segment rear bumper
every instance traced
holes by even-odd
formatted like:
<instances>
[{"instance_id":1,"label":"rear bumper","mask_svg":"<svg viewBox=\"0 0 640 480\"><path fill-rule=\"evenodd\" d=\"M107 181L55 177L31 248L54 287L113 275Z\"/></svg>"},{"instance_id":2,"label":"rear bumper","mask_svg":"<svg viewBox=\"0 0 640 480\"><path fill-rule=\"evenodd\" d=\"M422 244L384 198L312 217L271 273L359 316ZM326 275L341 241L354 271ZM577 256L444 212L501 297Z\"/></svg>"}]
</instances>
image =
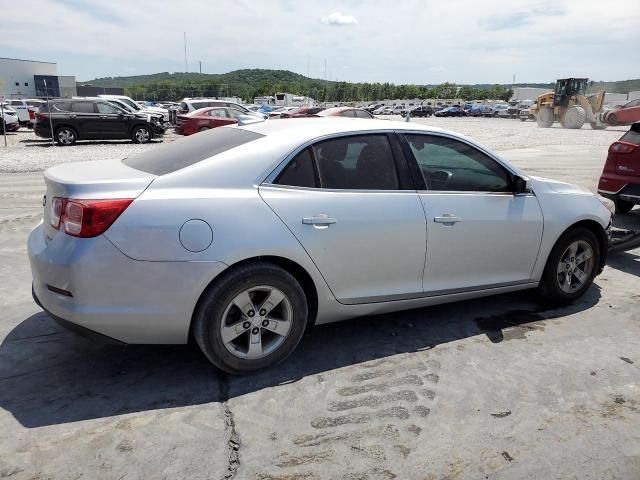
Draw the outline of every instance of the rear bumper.
<instances>
[{"instance_id":1,"label":"rear bumper","mask_svg":"<svg viewBox=\"0 0 640 480\"><path fill-rule=\"evenodd\" d=\"M28 240L28 252L33 278L33 295L39 305L53 317L67 326L91 331L123 343L162 344L181 344L187 342L192 314L199 297L209 283L227 267L221 262L150 262L133 260L125 256L104 236L81 239L59 233L45 241L45 233L41 223L31 233Z\"/></svg>"},{"instance_id":2,"label":"rear bumper","mask_svg":"<svg viewBox=\"0 0 640 480\"><path fill-rule=\"evenodd\" d=\"M640 204L640 183L633 184L620 181L620 184L615 185L615 187L620 187L616 190L610 189L608 184L604 190L603 187L603 182L601 177L598 193L604 197L615 201L615 200L619 199L635 203Z\"/></svg>"}]
</instances>

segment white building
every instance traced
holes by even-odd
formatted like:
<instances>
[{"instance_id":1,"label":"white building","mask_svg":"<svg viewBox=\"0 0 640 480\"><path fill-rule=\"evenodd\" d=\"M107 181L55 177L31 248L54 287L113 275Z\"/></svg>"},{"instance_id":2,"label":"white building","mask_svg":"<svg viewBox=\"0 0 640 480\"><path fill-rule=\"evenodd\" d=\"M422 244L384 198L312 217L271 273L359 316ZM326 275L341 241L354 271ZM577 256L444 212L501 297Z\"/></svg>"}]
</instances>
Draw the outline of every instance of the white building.
<instances>
[{"instance_id":1,"label":"white building","mask_svg":"<svg viewBox=\"0 0 640 480\"><path fill-rule=\"evenodd\" d=\"M4 94L5 98L22 98L50 96L55 97L73 97L76 93L76 87L75 76L58 76L56 63L0 57L0 94ZM46 90L44 86L46 81Z\"/></svg>"},{"instance_id":2,"label":"white building","mask_svg":"<svg viewBox=\"0 0 640 480\"><path fill-rule=\"evenodd\" d=\"M553 91L553 88L546 88L524 87L513 87L513 94L509 102L520 102L524 100L531 100L535 101L539 96L550 91Z\"/></svg>"}]
</instances>

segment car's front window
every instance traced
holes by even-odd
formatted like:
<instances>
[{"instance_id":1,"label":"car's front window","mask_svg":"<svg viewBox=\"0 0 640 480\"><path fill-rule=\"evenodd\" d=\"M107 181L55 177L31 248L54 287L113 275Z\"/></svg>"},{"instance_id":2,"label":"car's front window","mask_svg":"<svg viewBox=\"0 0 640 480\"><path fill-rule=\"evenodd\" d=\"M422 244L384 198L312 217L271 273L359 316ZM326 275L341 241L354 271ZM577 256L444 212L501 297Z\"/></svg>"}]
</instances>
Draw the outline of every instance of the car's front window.
<instances>
[{"instance_id":1,"label":"car's front window","mask_svg":"<svg viewBox=\"0 0 640 480\"><path fill-rule=\"evenodd\" d=\"M98 112L102 114L117 114L122 113L122 109L121 111L118 107L105 103L100 103L102 102L98 103L97 104Z\"/></svg>"},{"instance_id":2,"label":"car's front window","mask_svg":"<svg viewBox=\"0 0 640 480\"><path fill-rule=\"evenodd\" d=\"M483 153L468 144L448 138L429 135L409 134L405 136L416 160L428 189L436 191L468 191L491 192L509 192L511 185L511 176L503 167Z\"/></svg>"}]
</instances>

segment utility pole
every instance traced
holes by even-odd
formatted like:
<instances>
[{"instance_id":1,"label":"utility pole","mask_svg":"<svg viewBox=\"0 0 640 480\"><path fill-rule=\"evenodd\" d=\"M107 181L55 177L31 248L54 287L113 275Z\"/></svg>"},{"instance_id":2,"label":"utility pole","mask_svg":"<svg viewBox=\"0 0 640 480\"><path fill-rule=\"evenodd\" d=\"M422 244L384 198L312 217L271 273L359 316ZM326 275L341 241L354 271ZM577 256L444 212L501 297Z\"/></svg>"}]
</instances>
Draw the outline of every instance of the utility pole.
<instances>
[{"instance_id":1,"label":"utility pole","mask_svg":"<svg viewBox=\"0 0 640 480\"><path fill-rule=\"evenodd\" d=\"M326 103L328 95L327 84L327 61L325 56L324 63L324 73L325 87L325 91L324 100Z\"/></svg>"},{"instance_id":2,"label":"utility pole","mask_svg":"<svg viewBox=\"0 0 640 480\"><path fill-rule=\"evenodd\" d=\"M307 63L307 78L310 78L310 60L308 56Z\"/></svg>"},{"instance_id":3,"label":"utility pole","mask_svg":"<svg viewBox=\"0 0 640 480\"><path fill-rule=\"evenodd\" d=\"M199 61L199 73L202 74L202 61Z\"/></svg>"},{"instance_id":4,"label":"utility pole","mask_svg":"<svg viewBox=\"0 0 640 480\"><path fill-rule=\"evenodd\" d=\"M46 100L47 102L47 108L50 126L51 137L52 145L55 146L54 135L52 120L52 110L51 105L49 100L48 89L46 81L46 79L43 79L44 83ZM6 142L6 138L5 136L5 140Z\"/></svg>"},{"instance_id":5,"label":"utility pole","mask_svg":"<svg viewBox=\"0 0 640 480\"><path fill-rule=\"evenodd\" d=\"M184 40L184 53L185 69L185 73L189 72L188 71L187 62L187 51L186 36L186 32L183 32Z\"/></svg>"}]
</instances>

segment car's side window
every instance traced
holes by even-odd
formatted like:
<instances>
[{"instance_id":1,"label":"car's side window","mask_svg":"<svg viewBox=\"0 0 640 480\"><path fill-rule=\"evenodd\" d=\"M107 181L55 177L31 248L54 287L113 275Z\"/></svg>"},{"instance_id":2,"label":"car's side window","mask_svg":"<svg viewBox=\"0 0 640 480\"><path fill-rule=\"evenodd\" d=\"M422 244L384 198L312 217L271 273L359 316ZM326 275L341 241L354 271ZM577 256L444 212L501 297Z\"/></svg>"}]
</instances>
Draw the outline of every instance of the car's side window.
<instances>
[{"instance_id":1,"label":"car's side window","mask_svg":"<svg viewBox=\"0 0 640 480\"><path fill-rule=\"evenodd\" d=\"M221 108L217 108L209 111L209 116L216 117L220 117L225 118L227 117L227 113L225 109Z\"/></svg>"},{"instance_id":2,"label":"car's side window","mask_svg":"<svg viewBox=\"0 0 640 480\"><path fill-rule=\"evenodd\" d=\"M73 112L82 113L95 113L94 106L94 104L89 102L77 102L72 104L72 110Z\"/></svg>"},{"instance_id":3,"label":"car's side window","mask_svg":"<svg viewBox=\"0 0 640 480\"><path fill-rule=\"evenodd\" d=\"M507 192L511 191L512 177L507 170L485 154L477 149L465 143L453 139L431 135L407 134L405 136L421 171L428 189L436 191L467 191L490 192Z\"/></svg>"},{"instance_id":4,"label":"car's side window","mask_svg":"<svg viewBox=\"0 0 640 480\"><path fill-rule=\"evenodd\" d=\"M290 161L281 173L279 174L274 183L280 185L306 187L314 188L317 187L317 180L310 148L306 148Z\"/></svg>"},{"instance_id":5,"label":"car's side window","mask_svg":"<svg viewBox=\"0 0 640 480\"><path fill-rule=\"evenodd\" d=\"M343 189L398 190L399 186L398 176L391 148L386 135L363 135L337 138L320 142L313 146L314 156L316 161L322 188Z\"/></svg>"},{"instance_id":6,"label":"car's side window","mask_svg":"<svg viewBox=\"0 0 640 480\"><path fill-rule=\"evenodd\" d=\"M101 114L117 114L122 112L116 107L105 103L97 103L98 112Z\"/></svg>"}]
</instances>

